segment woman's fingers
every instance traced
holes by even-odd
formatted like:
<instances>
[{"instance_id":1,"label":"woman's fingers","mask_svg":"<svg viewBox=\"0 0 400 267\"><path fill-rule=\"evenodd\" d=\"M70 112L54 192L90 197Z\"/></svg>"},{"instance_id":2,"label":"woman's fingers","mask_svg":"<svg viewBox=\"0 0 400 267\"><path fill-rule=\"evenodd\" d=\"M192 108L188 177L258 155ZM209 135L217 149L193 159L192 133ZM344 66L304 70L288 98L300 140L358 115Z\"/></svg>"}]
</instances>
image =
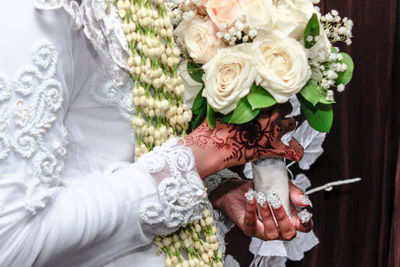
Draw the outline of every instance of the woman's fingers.
<instances>
[{"instance_id":1,"label":"woman's fingers","mask_svg":"<svg viewBox=\"0 0 400 267\"><path fill-rule=\"evenodd\" d=\"M246 202L245 211L244 217L243 228L244 233L250 236L255 236L255 235L257 231L257 219L258 221L257 214L257 203L255 199Z\"/></svg>"},{"instance_id":2,"label":"woman's fingers","mask_svg":"<svg viewBox=\"0 0 400 267\"><path fill-rule=\"evenodd\" d=\"M257 203L255 199L246 203L244 218L242 229L246 235L256 237L263 240L275 240L279 239L289 241L296 237L297 231L304 232L308 232L312 230L314 225L309 212L305 210L299 212L294 208L291 210L292 216L289 218L280 200L276 194L269 194L267 197L268 204L263 205L259 205L259 218L257 214ZM298 189L293 195L299 196L303 193L297 188L295 187L292 189Z\"/></svg>"},{"instance_id":3,"label":"woman's fingers","mask_svg":"<svg viewBox=\"0 0 400 267\"><path fill-rule=\"evenodd\" d=\"M278 136L279 140L280 140L282 136L289 132L294 131L296 128L296 122L294 118L285 118L287 119L282 119L280 123L280 127Z\"/></svg>"},{"instance_id":4,"label":"woman's fingers","mask_svg":"<svg viewBox=\"0 0 400 267\"><path fill-rule=\"evenodd\" d=\"M290 198L293 204L294 204L301 207L305 207L309 206L312 207L312 204L308 196L304 194L304 192L293 184L292 182L289 182L289 192Z\"/></svg>"},{"instance_id":5,"label":"woman's fingers","mask_svg":"<svg viewBox=\"0 0 400 267\"><path fill-rule=\"evenodd\" d=\"M301 160L304 154L304 150L297 140L293 138L289 143L289 146L285 145L282 141L279 141L270 152L278 157L285 158L297 162Z\"/></svg>"},{"instance_id":6,"label":"woman's fingers","mask_svg":"<svg viewBox=\"0 0 400 267\"><path fill-rule=\"evenodd\" d=\"M310 232L313 228L314 226L312 218L308 223L299 223L296 228L298 231L306 233Z\"/></svg>"},{"instance_id":7,"label":"woman's fingers","mask_svg":"<svg viewBox=\"0 0 400 267\"><path fill-rule=\"evenodd\" d=\"M296 228L298 231L303 232L309 232L313 229L314 225L312 218L312 214L305 209L302 210L293 212L292 219L292 223Z\"/></svg>"},{"instance_id":8,"label":"woman's fingers","mask_svg":"<svg viewBox=\"0 0 400 267\"><path fill-rule=\"evenodd\" d=\"M304 149L296 139L292 138L293 139L289 142L289 146L286 146L285 149L285 158L292 160L297 162L301 160L304 154Z\"/></svg>"},{"instance_id":9,"label":"woman's fingers","mask_svg":"<svg viewBox=\"0 0 400 267\"><path fill-rule=\"evenodd\" d=\"M280 236L279 230L276 225L273 215L270 208L268 204L263 204L265 205L259 206L260 216L264 227L264 231L263 236L264 236L263 240L275 240L279 238Z\"/></svg>"},{"instance_id":10,"label":"woman's fingers","mask_svg":"<svg viewBox=\"0 0 400 267\"><path fill-rule=\"evenodd\" d=\"M280 200L276 194L269 194L267 198L268 202L270 205L273 211L281 236L283 240L291 240L296 237L296 228L291 222Z\"/></svg>"},{"instance_id":11,"label":"woman's fingers","mask_svg":"<svg viewBox=\"0 0 400 267\"><path fill-rule=\"evenodd\" d=\"M314 225L311 216L313 215L306 210L298 211L294 205L302 207L312 207L312 203L308 196L304 194L305 193L291 182L289 182L289 193L292 204L291 207L291 212L292 216L291 220L296 229L301 232L309 232L313 229Z\"/></svg>"}]
</instances>

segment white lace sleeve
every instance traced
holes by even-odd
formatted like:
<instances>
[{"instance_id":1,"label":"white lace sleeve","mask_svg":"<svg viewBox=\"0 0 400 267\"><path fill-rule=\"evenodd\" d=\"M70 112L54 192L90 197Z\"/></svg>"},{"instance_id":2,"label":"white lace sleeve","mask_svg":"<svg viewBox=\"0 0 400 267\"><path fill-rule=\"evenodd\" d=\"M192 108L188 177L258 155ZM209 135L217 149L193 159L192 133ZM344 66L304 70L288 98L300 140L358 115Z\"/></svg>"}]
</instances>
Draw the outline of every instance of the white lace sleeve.
<instances>
[{"instance_id":1,"label":"white lace sleeve","mask_svg":"<svg viewBox=\"0 0 400 267\"><path fill-rule=\"evenodd\" d=\"M194 157L191 150L185 146L179 143L180 139L176 138L168 141L160 147L156 147L153 151L143 156L138 160L137 165L142 169L152 175L155 181L159 183L158 187L159 195L159 202L152 202L144 204L141 210L141 218L144 223L150 225L153 230L157 234L167 234L176 230L178 226L183 226L193 221L201 219L201 213L207 205L207 193L202 181L196 169Z\"/></svg>"}]
</instances>

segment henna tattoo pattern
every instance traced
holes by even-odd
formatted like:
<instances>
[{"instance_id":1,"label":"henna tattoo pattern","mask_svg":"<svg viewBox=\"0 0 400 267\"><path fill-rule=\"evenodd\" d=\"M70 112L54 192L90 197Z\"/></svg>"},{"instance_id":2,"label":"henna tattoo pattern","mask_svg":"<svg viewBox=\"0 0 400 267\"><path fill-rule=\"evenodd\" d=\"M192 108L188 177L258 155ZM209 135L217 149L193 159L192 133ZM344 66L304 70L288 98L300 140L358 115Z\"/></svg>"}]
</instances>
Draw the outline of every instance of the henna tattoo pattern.
<instances>
[{"instance_id":1,"label":"henna tattoo pattern","mask_svg":"<svg viewBox=\"0 0 400 267\"><path fill-rule=\"evenodd\" d=\"M210 129L207 123L203 123L196 129L197 135L193 136L188 136L186 139L186 143L189 145L197 145L204 149L209 143L210 141L216 148L221 149L230 150L231 146L228 142L228 138L229 140L230 136L225 136L225 138L222 132L226 130L223 128L217 128L213 130ZM230 124L226 124L227 126Z\"/></svg>"},{"instance_id":2,"label":"henna tattoo pattern","mask_svg":"<svg viewBox=\"0 0 400 267\"><path fill-rule=\"evenodd\" d=\"M295 121L292 119L282 119L271 111L267 113L262 117L258 119L242 125L222 124L218 121L215 129L211 130L205 122L196 129L196 134L188 136L186 139L187 145L196 145L204 149L207 146L211 144L219 150L224 150L227 155L224 159L224 162L236 161L238 163L242 163L256 160L262 157L270 156L271 157L283 157L297 161L301 159L303 155L301 147L296 148L284 145L280 139L285 133L295 128Z\"/></svg>"},{"instance_id":3,"label":"henna tattoo pattern","mask_svg":"<svg viewBox=\"0 0 400 267\"><path fill-rule=\"evenodd\" d=\"M274 124L268 120L266 125L263 127L259 121L252 121L243 125L231 125L230 133L232 134L232 144L233 150L231 155L223 161L228 161L234 159L240 162L243 158L247 162L255 160L261 155L266 154L272 147L271 145L272 141L276 135Z\"/></svg>"}]
</instances>

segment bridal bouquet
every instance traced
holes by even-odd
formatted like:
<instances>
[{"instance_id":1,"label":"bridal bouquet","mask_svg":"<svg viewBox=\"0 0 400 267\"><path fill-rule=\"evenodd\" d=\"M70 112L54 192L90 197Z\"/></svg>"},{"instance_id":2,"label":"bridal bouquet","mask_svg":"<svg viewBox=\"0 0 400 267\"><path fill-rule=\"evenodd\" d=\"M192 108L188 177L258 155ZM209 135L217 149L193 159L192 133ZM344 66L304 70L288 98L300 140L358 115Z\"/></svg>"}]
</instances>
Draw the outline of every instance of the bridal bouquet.
<instances>
[{"instance_id":1,"label":"bridal bouquet","mask_svg":"<svg viewBox=\"0 0 400 267\"><path fill-rule=\"evenodd\" d=\"M321 15L316 0L184 0L172 6L176 40L187 60L185 69L192 79L202 84L202 88L197 94L192 107L193 117L192 128L196 128L206 117L210 128L213 129L218 117L223 123L244 124L255 119L262 109L297 99L306 118L311 127L320 132L329 132L333 122L334 91L342 92L351 80L354 66L351 57L333 45L337 42L351 43L353 21L347 18L341 18L335 9L325 15ZM284 163L277 159L269 159L253 164L256 190L266 193L277 193L288 211L288 180ZM274 175L269 182L263 176L271 176L271 170Z\"/></svg>"}]
</instances>

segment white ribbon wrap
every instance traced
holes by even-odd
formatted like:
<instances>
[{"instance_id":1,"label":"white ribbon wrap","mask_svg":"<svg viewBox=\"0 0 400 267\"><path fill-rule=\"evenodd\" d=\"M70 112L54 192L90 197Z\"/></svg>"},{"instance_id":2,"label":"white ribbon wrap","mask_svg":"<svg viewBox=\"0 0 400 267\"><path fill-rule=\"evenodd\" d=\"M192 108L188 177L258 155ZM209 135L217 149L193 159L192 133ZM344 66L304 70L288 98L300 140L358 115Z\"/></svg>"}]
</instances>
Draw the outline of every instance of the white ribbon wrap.
<instances>
[{"instance_id":1,"label":"white ribbon wrap","mask_svg":"<svg viewBox=\"0 0 400 267\"><path fill-rule=\"evenodd\" d=\"M266 194L276 194L281 201L289 217L290 215L289 185L289 180L286 168L285 160L278 158L267 158L265 159L259 160L252 163L255 190L258 192L262 192Z\"/></svg>"}]
</instances>

